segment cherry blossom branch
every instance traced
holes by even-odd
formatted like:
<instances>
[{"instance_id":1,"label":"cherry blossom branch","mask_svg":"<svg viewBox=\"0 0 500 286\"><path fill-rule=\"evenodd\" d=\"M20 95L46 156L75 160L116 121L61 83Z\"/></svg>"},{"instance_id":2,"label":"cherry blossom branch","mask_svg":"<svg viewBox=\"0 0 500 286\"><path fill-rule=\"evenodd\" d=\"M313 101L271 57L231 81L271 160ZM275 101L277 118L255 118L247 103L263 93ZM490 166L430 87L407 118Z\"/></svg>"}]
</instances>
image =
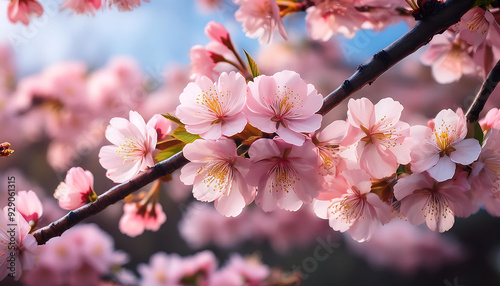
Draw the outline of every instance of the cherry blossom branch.
<instances>
[{"instance_id":1,"label":"cherry blossom branch","mask_svg":"<svg viewBox=\"0 0 500 286\"><path fill-rule=\"evenodd\" d=\"M478 120L480 112L483 110L485 104L489 97L496 87L500 80L500 61L495 65L488 75L486 79L483 83L480 90L477 94L473 102L466 113L466 117L468 122L474 122Z\"/></svg>"},{"instance_id":2,"label":"cherry blossom branch","mask_svg":"<svg viewBox=\"0 0 500 286\"><path fill-rule=\"evenodd\" d=\"M324 115L355 92L359 90L367 84L373 83L377 78L394 65L426 44L431 40L433 36L444 31L454 24L458 22L463 15L473 6L475 0L449 0L444 4L437 3L433 12L420 21L409 31L399 39L384 49L375 54L368 62L359 66L354 74L326 97L323 106L317 113Z\"/></svg>"},{"instance_id":3,"label":"cherry blossom branch","mask_svg":"<svg viewBox=\"0 0 500 286\"><path fill-rule=\"evenodd\" d=\"M110 189L106 192L98 197L94 202L83 206L70 212L58 220L46 226L35 231L33 234L39 245L43 245L50 239L54 237L59 236L65 231L72 227L83 220L102 211L109 206L118 202L123 199L128 195L134 192L161 177L172 172L186 164L188 161L183 155L181 151L168 159L158 163L153 167L147 170L128 182L118 185Z\"/></svg>"},{"instance_id":4,"label":"cherry blossom branch","mask_svg":"<svg viewBox=\"0 0 500 286\"><path fill-rule=\"evenodd\" d=\"M357 71L339 87L325 98L322 107L318 113L323 115L327 113L345 99L364 86L371 83L392 66L430 41L435 34L440 33L459 20L474 4L475 0L449 0L445 3L437 6L436 10L421 21L401 38L385 49L375 54L370 61L358 67ZM39 245L45 244L50 239L60 235L65 231L83 220L102 211L109 206L116 203L151 182L163 176L172 172L186 164L188 160L184 158L183 153L180 152L170 158L157 164L130 181L116 186L99 196L95 202L88 204L70 212L60 219L43 228L37 230L33 233Z\"/></svg>"}]
</instances>

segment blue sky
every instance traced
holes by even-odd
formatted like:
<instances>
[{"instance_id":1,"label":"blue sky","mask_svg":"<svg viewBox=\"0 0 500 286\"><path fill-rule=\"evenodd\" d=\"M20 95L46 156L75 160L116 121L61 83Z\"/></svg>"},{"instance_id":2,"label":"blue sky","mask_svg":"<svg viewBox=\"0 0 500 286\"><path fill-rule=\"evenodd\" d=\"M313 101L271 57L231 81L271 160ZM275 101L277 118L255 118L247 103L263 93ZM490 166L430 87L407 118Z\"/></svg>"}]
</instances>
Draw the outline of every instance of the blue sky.
<instances>
[{"instance_id":1,"label":"blue sky","mask_svg":"<svg viewBox=\"0 0 500 286\"><path fill-rule=\"evenodd\" d=\"M22 24L13 24L8 21L6 13L8 1L0 1L0 10L4 14L0 18L0 41L10 43L14 46L19 75L25 75L37 72L52 63L65 60L83 60L92 67L102 66L114 55L129 55L137 59L143 68L161 69L172 63L188 63L189 47L198 44L205 45L208 41L204 34L204 26L210 19L224 23L238 46L252 53L258 48L258 41L244 36L239 23L235 22L233 14L235 6L226 3L220 10L210 14L203 14L196 8L194 0L153 0L130 12L120 12L112 10L98 11L95 16L73 15L68 11L59 11L59 4L64 0L40 0L46 12L42 18L36 19L27 27ZM359 57L363 61L405 32L406 26L402 24L385 31L363 49L364 56ZM340 41L348 44L363 40L358 37L350 41L339 36ZM303 29L303 19L292 23ZM371 37L371 32L365 32L361 37Z\"/></svg>"}]
</instances>

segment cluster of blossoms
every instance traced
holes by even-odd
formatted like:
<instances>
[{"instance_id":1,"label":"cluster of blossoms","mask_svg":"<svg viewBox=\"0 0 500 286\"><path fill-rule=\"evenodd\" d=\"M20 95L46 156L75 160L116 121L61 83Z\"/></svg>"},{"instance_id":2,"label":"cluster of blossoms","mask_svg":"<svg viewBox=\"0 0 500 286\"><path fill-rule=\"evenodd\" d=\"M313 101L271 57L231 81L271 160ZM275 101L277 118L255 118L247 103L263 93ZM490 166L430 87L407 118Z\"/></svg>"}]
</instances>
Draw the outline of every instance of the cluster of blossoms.
<instances>
[{"instance_id":1,"label":"cluster of blossoms","mask_svg":"<svg viewBox=\"0 0 500 286\"><path fill-rule=\"evenodd\" d=\"M121 11L129 11L140 6L142 1L149 2L149 0L65 0L61 5L61 9L68 9L78 14L90 14L94 15L95 11L105 7L116 8ZM42 5L36 0L9 0L10 2L8 8L8 17L11 22L15 23L19 21L26 25L29 25L30 20L33 16L38 17L42 16L44 12Z\"/></svg>"},{"instance_id":2,"label":"cluster of blossoms","mask_svg":"<svg viewBox=\"0 0 500 286\"><path fill-rule=\"evenodd\" d=\"M280 272L272 271L268 266L263 264L257 256L242 257L234 253L224 267L217 269L217 261L213 253L209 251L204 251L191 256L185 257L181 257L175 254L168 254L161 252L154 254L147 265L143 264L139 265L138 269L141 276L139 285L147 286L152 285L203 285L212 286L225 285L229 286L250 285L281 285L279 281L294 281L295 277L285 275Z\"/></svg>"}]
</instances>

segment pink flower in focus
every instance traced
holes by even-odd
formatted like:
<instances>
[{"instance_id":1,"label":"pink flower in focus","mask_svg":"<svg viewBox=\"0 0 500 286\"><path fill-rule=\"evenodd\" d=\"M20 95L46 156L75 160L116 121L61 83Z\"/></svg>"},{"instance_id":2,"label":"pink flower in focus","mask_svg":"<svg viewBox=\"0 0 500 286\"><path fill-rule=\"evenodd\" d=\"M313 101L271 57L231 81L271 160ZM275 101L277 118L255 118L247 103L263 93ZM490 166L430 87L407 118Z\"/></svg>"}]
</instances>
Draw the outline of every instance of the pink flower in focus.
<instances>
[{"instance_id":1,"label":"pink flower in focus","mask_svg":"<svg viewBox=\"0 0 500 286\"><path fill-rule=\"evenodd\" d=\"M456 164L468 165L477 159L481 151L481 147L479 143L476 139L472 138L465 139L467 132L466 119L461 109L458 109L456 113L449 109L439 112L434 120L434 129L424 126L413 126L411 129L411 135L413 142L411 153L411 168L413 172L418 173L427 171L431 177L441 182L452 178L455 173Z\"/></svg>"},{"instance_id":2,"label":"pink flower in focus","mask_svg":"<svg viewBox=\"0 0 500 286\"><path fill-rule=\"evenodd\" d=\"M62 4L62 9L70 9L74 11L75 13L79 14L83 14L88 13L94 15L95 10L98 10L101 6L101 0L65 0Z\"/></svg>"},{"instance_id":3,"label":"pink flower in focus","mask_svg":"<svg viewBox=\"0 0 500 286\"><path fill-rule=\"evenodd\" d=\"M235 19L243 25L243 30L249 38L259 38L260 44L270 43L274 30L278 29L282 37L286 40L287 36L280 14L280 10L276 1L277 0L232 0L241 7L235 12Z\"/></svg>"},{"instance_id":4,"label":"pink flower in focus","mask_svg":"<svg viewBox=\"0 0 500 286\"><path fill-rule=\"evenodd\" d=\"M426 173L415 173L406 177L399 179L394 188L394 195L397 200L401 202L400 211L407 218L409 222L415 225L419 225L425 222L430 230L442 232L449 230L453 225L455 220L455 216L466 217L471 214L471 202L466 192L470 187L467 181L467 172L461 172L456 175L454 179L443 182L437 182Z\"/></svg>"},{"instance_id":5,"label":"pink flower in focus","mask_svg":"<svg viewBox=\"0 0 500 286\"><path fill-rule=\"evenodd\" d=\"M389 222L391 218L391 209L389 205L381 201L377 195L371 192L371 182L370 178L366 172L362 170L345 170L341 175L344 180L337 180L337 184L333 185L337 189L330 193L335 195L330 199L323 195L321 199L315 200L314 205L314 209L317 216L324 219L328 219L331 227L335 230L342 232L348 231L354 240L361 242L369 240L379 226ZM340 192L341 196L337 197Z\"/></svg>"},{"instance_id":6,"label":"pink flower in focus","mask_svg":"<svg viewBox=\"0 0 500 286\"><path fill-rule=\"evenodd\" d=\"M20 20L24 25L29 25L30 17L34 15L38 17L42 15L44 10L42 6L35 0L10 0L10 3L8 7L8 17L10 21L14 23Z\"/></svg>"},{"instance_id":7,"label":"pink flower in focus","mask_svg":"<svg viewBox=\"0 0 500 286\"><path fill-rule=\"evenodd\" d=\"M434 79L439 83L444 84L451 83L457 81L465 74L474 74L478 71L477 67L469 53L469 47L467 43L459 38L452 32L448 30L445 33L436 35L430 43L430 46L426 52L422 55L421 60L424 65L431 66Z\"/></svg>"},{"instance_id":8,"label":"pink flower in focus","mask_svg":"<svg viewBox=\"0 0 500 286\"><path fill-rule=\"evenodd\" d=\"M149 264L140 264L138 267L138 271L141 276L141 286L182 286L180 282L182 278L183 263L182 258L175 254L171 254L169 255L162 252L159 252L152 255L149 261Z\"/></svg>"},{"instance_id":9,"label":"pink flower in focus","mask_svg":"<svg viewBox=\"0 0 500 286\"><path fill-rule=\"evenodd\" d=\"M255 201L264 211L268 212L276 209L276 207L291 211L296 211L301 207L303 203L310 203L316 197L321 186L317 167L318 165L318 159L314 144L309 140L305 141L302 146L296 146L287 143L280 138L273 139L260 139L254 142L250 147L249 152L250 160L254 163L247 174L246 179L250 185L258 187L257 194Z\"/></svg>"},{"instance_id":10,"label":"pink flower in focus","mask_svg":"<svg viewBox=\"0 0 500 286\"><path fill-rule=\"evenodd\" d=\"M197 140L185 146L183 150L185 157L191 162L182 168L180 180L187 185L193 185L193 194L196 199L209 202L213 201L218 212L226 216L236 216L240 214L244 207L252 202L255 196L255 190L247 185L244 177L250 166L251 162L247 159L237 155L236 144L230 139L222 138L216 141L208 140Z\"/></svg>"},{"instance_id":11,"label":"pink flower in focus","mask_svg":"<svg viewBox=\"0 0 500 286\"><path fill-rule=\"evenodd\" d=\"M479 120L479 122L483 130L483 131L488 132L493 128L500 129L500 109L496 108L491 108L483 119Z\"/></svg>"},{"instance_id":12,"label":"pink flower in focus","mask_svg":"<svg viewBox=\"0 0 500 286\"><path fill-rule=\"evenodd\" d=\"M132 178L149 167L154 166L153 153L156 147L157 139L157 133L152 123L147 125L141 115L134 111L129 111L129 120L122 118L115 117L110 120L110 124L106 130L106 138L115 145L110 145L102 147L99 153L99 162L107 171L106 176L116 183L122 183Z\"/></svg>"},{"instance_id":13,"label":"pink flower in focus","mask_svg":"<svg viewBox=\"0 0 500 286\"><path fill-rule=\"evenodd\" d=\"M284 141L298 146L302 145L306 138L301 132L312 132L318 130L321 124L322 116L316 113L321 107L323 103L323 98L321 94L318 94L315 88L312 84L306 84L296 72L286 70L281 72L276 73L272 76L259 76L255 78L253 82L249 82L248 85L250 92L247 98L247 110L246 114L250 124L258 128L263 132L272 133L276 132Z\"/></svg>"},{"instance_id":14,"label":"pink flower in focus","mask_svg":"<svg viewBox=\"0 0 500 286\"><path fill-rule=\"evenodd\" d=\"M94 178L91 172L83 170L81 167L73 167L68 171L64 182L61 182L55 191L54 196L58 201L60 207L66 210L73 210L88 203L95 201L97 197L93 189Z\"/></svg>"},{"instance_id":15,"label":"pink flower in focus","mask_svg":"<svg viewBox=\"0 0 500 286\"><path fill-rule=\"evenodd\" d=\"M14 216L8 215L9 211L7 206L2 212L0 209L0 281L4 279L7 275L13 274L16 281L20 278L24 270L30 270L34 268L37 260L36 256L37 242L33 235L29 233L30 229L29 225L20 213L16 211ZM13 267L15 271L11 271L10 267Z\"/></svg>"},{"instance_id":16,"label":"pink flower in focus","mask_svg":"<svg viewBox=\"0 0 500 286\"><path fill-rule=\"evenodd\" d=\"M158 231L160 227L167 219L165 214L160 203L150 203L142 205L135 203L125 203L123 209L124 213L119 222L119 228L121 232L131 237L135 237L143 233L145 230Z\"/></svg>"},{"instance_id":17,"label":"pink flower in focus","mask_svg":"<svg viewBox=\"0 0 500 286\"><path fill-rule=\"evenodd\" d=\"M389 98L385 98L381 100L374 106L368 98L362 98L360 99L350 99L348 105L348 121L351 126L348 134L345 140L351 143L357 143L357 154L361 168L366 171L373 178L381 178L388 177L395 173L400 164L408 164L410 161L410 145L407 139L411 127L406 123L399 120L403 107L400 103Z\"/></svg>"},{"instance_id":18,"label":"pink flower in focus","mask_svg":"<svg viewBox=\"0 0 500 286\"><path fill-rule=\"evenodd\" d=\"M194 83L189 83L180 96L180 100L181 104L176 108L176 115L186 126L187 131L194 134L198 134L205 139L219 139L222 135L229 136L234 135L242 131L247 124L247 120L242 111L245 105L245 98L247 93L247 89L245 80L239 73L231 72L230 74L222 73L216 83L212 82L208 77L202 77Z\"/></svg>"},{"instance_id":19,"label":"pink flower in focus","mask_svg":"<svg viewBox=\"0 0 500 286\"><path fill-rule=\"evenodd\" d=\"M148 122L148 126L152 126L156 131L157 135L157 142L159 142L172 133L173 133L174 129L172 125L172 121L169 120L160 114L155 114Z\"/></svg>"},{"instance_id":20,"label":"pink flower in focus","mask_svg":"<svg viewBox=\"0 0 500 286\"><path fill-rule=\"evenodd\" d=\"M19 191L16 196L16 200L15 202L17 209L27 222L30 223L32 220L36 224L42 215L43 213L43 207L41 202L36 193L30 190L31 191Z\"/></svg>"},{"instance_id":21,"label":"pink flower in focus","mask_svg":"<svg viewBox=\"0 0 500 286\"><path fill-rule=\"evenodd\" d=\"M326 176L332 176L334 177L340 174L346 167L345 159L340 154L342 151L340 144L347 134L349 124L346 121L338 120L333 122L319 132L314 135L313 140L317 148L320 161L320 166L319 170L321 175Z\"/></svg>"}]
</instances>

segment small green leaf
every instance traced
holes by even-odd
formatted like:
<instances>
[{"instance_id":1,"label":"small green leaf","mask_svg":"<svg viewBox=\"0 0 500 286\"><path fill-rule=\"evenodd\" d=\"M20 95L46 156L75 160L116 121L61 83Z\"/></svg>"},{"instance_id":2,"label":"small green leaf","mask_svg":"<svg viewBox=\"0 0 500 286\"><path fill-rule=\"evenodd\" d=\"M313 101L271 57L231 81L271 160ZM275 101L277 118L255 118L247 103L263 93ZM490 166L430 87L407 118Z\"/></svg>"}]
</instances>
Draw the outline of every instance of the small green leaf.
<instances>
[{"instance_id":1,"label":"small green leaf","mask_svg":"<svg viewBox=\"0 0 500 286\"><path fill-rule=\"evenodd\" d=\"M168 114L162 114L162 116L171 121L180 125L183 125L179 118L175 117L176 116L169 114L171 113L166 113Z\"/></svg>"},{"instance_id":2,"label":"small green leaf","mask_svg":"<svg viewBox=\"0 0 500 286\"><path fill-rule=\"evenodd\" d=\"M256 63L252 57L243 49L244 52L246 56L251 73L253 78L257 77L257 76L261 75L261 74Z\"/></svg>"},{"instance_id":3,"label":"small green leaf","mask_svg":"<svg viewBox=\"0 0 500 286\"><path fill-rule=\"evenodd\" d=\"M476 2L475 2L473 7L486 7L496 2L498 2L498 0L476 0Z\"/></svg>"},{"instance_id":4,"label":"small green leaf","mask_svg":"<svg viewBox=\"0 0 500 286\"><path fill-rule=\"evenodd\" d=\"M474 130L474 138L478 140L480 144L481 145L482 145L484 138L484 134L482 129L478 121L476 121L473 126Z\"/></svg>"},{"instance_id":5,"label":"small green leaf","mask_svg":"<svg viewBox=\"0 0 500 286\"><path fill-rule=\"evenodd\" d=\"M160 151L155 157L155 159L159 162L167 159L181 151L186 144L182 143L182 144L175 145L165 149L165 150Z\"/></svg>"},{"instance_id":6,"label":"small green leaf","mask_svg":"<svg viewBox=\"0 0 500 286\"><path fill-rule=\"evenodd\" d=\"M195 141L196 140L202 138L198 135L192 134L186 131L184 125L179 125L174 131L172 135L172 137L173 137L185 143L191 143Z\"/></svg>"}]
</instances>

